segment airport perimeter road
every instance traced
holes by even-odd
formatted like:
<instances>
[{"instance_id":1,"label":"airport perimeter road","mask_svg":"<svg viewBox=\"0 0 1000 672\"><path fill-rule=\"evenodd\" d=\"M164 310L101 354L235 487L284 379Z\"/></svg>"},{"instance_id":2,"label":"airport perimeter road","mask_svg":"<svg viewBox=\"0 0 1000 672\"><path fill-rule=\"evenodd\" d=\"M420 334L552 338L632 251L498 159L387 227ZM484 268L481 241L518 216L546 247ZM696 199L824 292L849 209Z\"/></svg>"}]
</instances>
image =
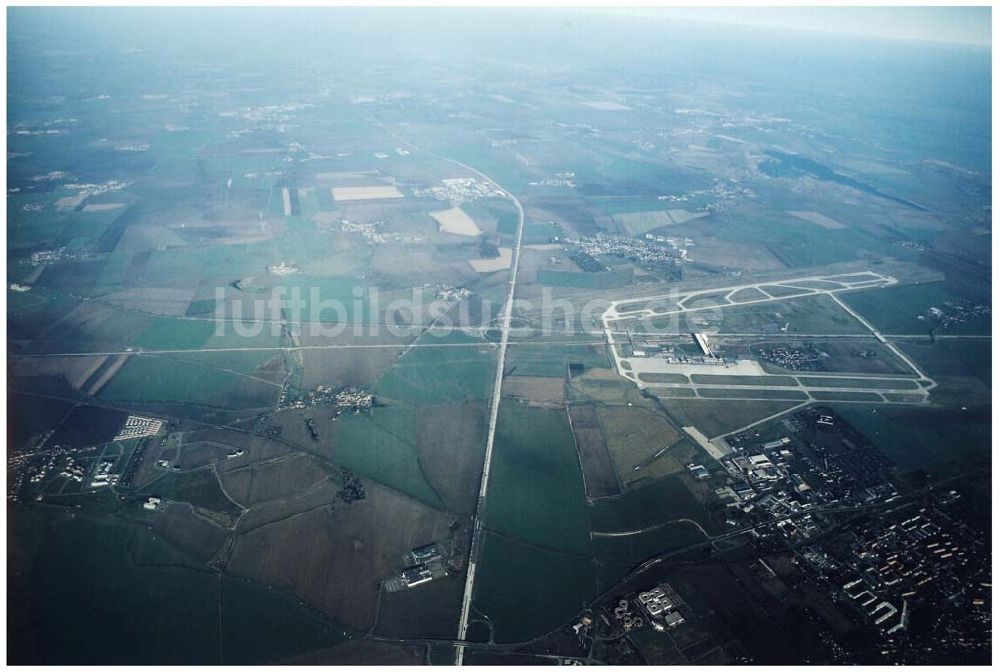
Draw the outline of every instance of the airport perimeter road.
<instances>
[{"instance_id":1,"label":"airport perimeter road","mask_svg":"<svg viewBox=\"0 0 1000 672\"><path fill-rule=\"evenodd\" d=\"M896 277L866 271L855 275L867 275L869 279L850 281L841 280L847 275L821 275L766 282L756 282L709 289L614 300L602 317L605 328L613 321L617 321L670 316L691 312L705 311L734 306L766 303L824 294L832 296L836 293L854 290L885 287L898 284ZM674 309L658 310L647 307L621 311L619 307L656 301L668 301L675 305ZM733 296L746 291L758 292L761 298L735 300ZM706 304L691 306L685 304L701 299ZM775 295L774 289L783 290Z\"/></svg>"},{"instance_id":2,"label":"airport perimeter road","mask_svg":"<svg viewBox=\"0 0 1000 672\"><path fill-rule=\"evenodd\" d=\"M860 323L866 327L877 340L883 344L899 358L909 366L913 371L917 373L921 382L928 383L924 388L926 393L938 385L932 378L930 378L906 355L877 330L875 326L850 307L838 297L831 293L831 298Z\"/></svg>"}]
</instances>

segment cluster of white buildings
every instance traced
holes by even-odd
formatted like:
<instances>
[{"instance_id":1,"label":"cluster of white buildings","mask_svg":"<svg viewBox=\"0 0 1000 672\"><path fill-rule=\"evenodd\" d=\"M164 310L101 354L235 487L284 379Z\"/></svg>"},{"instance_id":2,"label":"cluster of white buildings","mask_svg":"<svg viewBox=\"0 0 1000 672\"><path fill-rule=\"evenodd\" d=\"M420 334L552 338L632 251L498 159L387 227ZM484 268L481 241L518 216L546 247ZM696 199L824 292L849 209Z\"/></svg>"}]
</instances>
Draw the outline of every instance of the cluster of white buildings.
<instances>
[{"instance_id":1,"label":"cluster of white buildings","mask_svg":"<svg viewBox=\"0 0 1000 672\"><path fill-rule=\"evenodd\" d=\"M385 242L385 237L379 232L377 223L363 222L352 222L343 218L340 222L340 231L347 233L355 233L360 235L367 243L380 244Z\"/></svg>"},{"instance_id":2,"label":"cluster of white buildings","mask_svg":"<svg viewBox=\"0 0 1000 672\"><path fill-rule=\"evenodd\" d=\"M267 266L267 271L269 275L282 276L296 274L300 272L300 268L298 266L283 261L276 265L271 265Z\"/></svg>"},{"instance_id":3,"label":"cluster of white buildings","mask_svg":"<svg viewBox=\"0 0 1000 672\"><path fill-rule=\"evenodd\" d=\"M126 420L122 428L113 440L119 441L156 435L162 427L163 421L158 419L143 417L142 416L130 415Z\"/></svg>"},{"instance_id":4,"label":"cluster of white buildings","mask_svg":"<svg viewBox=\"0 0 1000 672\"><path fill-rule=\"evenodd\" d=\"M471 178L451 178L442 180L440 185L432 187L426 190L415 190L413 195L420 196L429 195L443 201L448 201L456 205L482 198L503 197L505 193L491 183Z\"/></svg>"},{"instance_id":5,"label":"cluster of white buildings","mask_svg":"<svg viewBox=\"0 0 1000 672\"><path fill-rule=\"evenodd\" d=\"M64 184L63 188L71 190L86 192L87 196L95 196L125 189L133 183L130 182L115 180L110 180L102 184L90 183L80 183Z\"/></svg>"},{"instance_id":6,"label":"cluster of white buildings","mask_svg":"<svg viewBox=\"0 0 1000 672\"><path fill-rule=\"evenodd\" d=\"M59 247L61 248L49 250L43 250L32 253L30 260L31 264L36 266L39 265L58 261L66 256L66 251L65 247Z\"/></svg>"},{"instance_id":7,"label":"cluster of white buildings","mask_svg":"<svg viewBox=\"0 0 1000 672\"><path fill-rule=\"evenodd\" d=\"M655 629L663 629L656 627L659 621L666 627L674 627L684 622L683 616L675 609L676 605L672 599L661 586L656 586L648 591L640 593L637 599L652 619L652 624Z\"/></svg>"},{"instance_id":8,"label":"cluster of white buildings","mask_svg":"<svg viewBox=\"0 0 1000 672\"><path fill-rule=\"evenodd\" d=\"M456 301L468 298L471 294L471 290L465 287L454 287L450 285L443 284L439 284L437 288L436 298L446 301Z\"/></svg>"},{"instance_id":9,"label":"cluster of white buildings","mask_svg":"<svg viewBox=\"0 0 1000 672\"><path fill-rule=\"evenodd\" d=\"M94 475L88 487L95 488L105 487L116 484L119 479L119 475L110 473L117 460L104 460L99 464L95 470Z\"/></svg>"}]
</instances>

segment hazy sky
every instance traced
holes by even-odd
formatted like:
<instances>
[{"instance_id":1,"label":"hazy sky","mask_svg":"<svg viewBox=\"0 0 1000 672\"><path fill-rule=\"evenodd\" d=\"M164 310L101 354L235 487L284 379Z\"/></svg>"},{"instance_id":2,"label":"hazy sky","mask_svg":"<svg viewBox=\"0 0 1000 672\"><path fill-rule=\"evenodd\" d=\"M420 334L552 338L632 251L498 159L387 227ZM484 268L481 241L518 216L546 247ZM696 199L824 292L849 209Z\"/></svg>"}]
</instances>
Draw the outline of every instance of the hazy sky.
<instances>
[{"instance_id":1,"label":"hazy sky","mask_svg":"<svg viewBox=\"0 0 1000 672\"><path fill-rule=\"evenodd\" d=\"M640 12L653 11L669 17L693 20L807 30L875 37L962 43L991 46L991 7L737 7L667 8L634 11Z\"/></svg>"}]
</instances>

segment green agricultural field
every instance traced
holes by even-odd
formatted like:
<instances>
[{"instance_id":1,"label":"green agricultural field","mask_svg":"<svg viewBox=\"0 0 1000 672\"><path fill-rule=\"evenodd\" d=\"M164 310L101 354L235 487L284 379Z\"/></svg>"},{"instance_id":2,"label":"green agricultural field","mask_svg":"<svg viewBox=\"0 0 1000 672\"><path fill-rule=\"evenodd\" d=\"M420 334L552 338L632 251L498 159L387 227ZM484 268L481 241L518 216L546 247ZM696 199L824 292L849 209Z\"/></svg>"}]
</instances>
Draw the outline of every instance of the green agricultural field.
<instances>
[{"instance_id":1,"label":"green agricultural field","mask_svg":"<svg viewBox=\"0 0 1000 672\"><path fill-rule=\"evenodd\" d=\"M132 255L125 251L115 251L107 257L93 291L97 296L122 290L126 287L126 274L132 261Z\"/></svg>"},{"instance_id":2,"label":"green agricultural field","mask_svg":"<svg viewBox=\"0 0 1000 672\"><path fill-rule=\"evenodd\" d=\"M307 243L315 243L317 239L311 237L316 231L316 225L309 219L298 216L288 216L282 218L287 230L288 236L283 238L279 246L279 250L283 242L289 241L300 240L304 238ZM280 189L275 193L275 198L280 204ZM281 249L283 254L285 249Z\"/></svg>"},{"instance_id":3,"label":"green agricultural field","mask_svg":"<svg viewBox=\"0 0 1000 672\"><path fill-rule=\"evenodd\" d=\"M681 650L675 639L651 629L646 629L631 633L629 639L635 645L643 659L649 664L662 665L677 665L690 664L689 660ZM723 665L731 661L730 657L726 656L723 649L716 647L714 641L709 640L705 643L705 647L715 647L714 652L723 657L719 661L712 660L713 664ZM707 663L706 659L699 659L699 663Z\"/></svg>"},{"instance_id":4,"label":"green agricultural field","mask_svg":"<svg viewBox=\"0 0 1000 672\"><path fill-rule=\"evenodd\" d=\"M167 472L162 476L144 487L143 491L174 501L187 502L196 507L237 517L243 509L227 497L223 491L213 470L208 467L194 471L181 473L177 472Z\"/></svg>"},{"instance_id":5,"label":"green agricultural field","mask_svg":"<svg viewBox=\"0 0 1000 672\"><path fill-rule=\"evenodd\" d=\"M61 291L35 286L31 291L25 292L7 291L7 313L9 324L9 337L15 339L28 337L49 327L54 322L68 313L78 304L78 300Z\"/></svg>"},{"instance_id":6,"label":"green agricultural field","mask_svg":"<svg viewBox=\"0 0 1000 672\"><path fill-rule=\"evenodd\" d=\"M729 307L718 311L722 317L720 333L777 333L787 325L786 333L827 334L856 334L869 332L865 327L827 295L814 295L763 303ZM703 311L708 315L714 311Z\"/></svg>"},{"instance_id":7,"label":"green agricultural field","mask_svg":"<svg viewBox=\"0 0 1000 672\"><path fill-rule=\"evenodd\" d=\"M590 509L591 525L595 531L614 532L638 530L679 519L690 519L696 521L711 533L717 531L706 507L688 486L693 480L687 473L679 473L630 489L619 497L605 499L594 502ZM682 539L688 539L686 534Z\"/></svg>"},{"instance_id":8,"label":"green agricultural field","mask_svg":"<svg viewBox=\"0 0 1000 672\"><path fill-rule=\"evenodd\" d=\"M587 400L614 405L624 405L630 403L642 403L649 391L640 389L632 382L608 370L597 369L571 379L568 388L570 399ZM667 388L652 388L657 390Z\"/></svg>"},{"instance_id":9,"label":"green agricultural field","mask_svg":"<svg viewBox=\"0 0 1000 672\"><path fill-rule=\"evenodd\" d=\"M621 195L617 197L609 196L593 197L594 201L600 204L601 211L615 218L620 214L636 213L657 211L663 209L663 202L658 200L654 197Z\"/></svg>"},{"instance_id":10,"label":"green agricultural field","mask_svg":"<svg viewBox=\"0 0 1000 672\"><path fill-rule=\"evenodd\" d=\"M15 529L23 543L30 541L34 551L29 573L13 586L13 608L11 662L26 664L194 664L218 660L219 643L218 578L156 537L110 517L98 519L87 516L68 517L57 514L21 511L15 518ZM117 645L109 647L107 638L112 632Z\"/></svg>"},{"instance_id":11,"label":"green agricultural field","mask_svg":"<svg viewBox=\"0 0 1000 672\"><path fill-rule=\"evenodd\" d=\"M299 200L300 202L301 216L304 218L310 218L324 210L323 203L321 200L321 194L327 196L332 199L329 191L322 189L310 189L306 191L300 190Z\"/></svg>"},{"instance_id":12,"label":"green agricultural field","mask_svg":"<svg viewBox=\"0 0 1000 672\"><path fill-rule=\"evenodd\" d=\"M123 367L99 393L101 399L119 402L130 401L175 403L220 408L245 409L272 405L278 394L278 387L229 372L167 357L132 355Z\"/></svg>"},{"instance_id":13,"label":"green agricultural field","mask_svg":"<svg viewBox=\"0 0 1000 672\"><path fill-rule=\"evenodd\" d=\"M216 311L217 301L213 298L209 299L196 299L191 302L188 307L185 314L187 316L194 316L199 317L214 316Z\"/></svg>"},{"instance_id":14,"label":"green agricultural field","mask_svg":"<svg viewBox=\"0 0 1000 672\"><path fill-rule=\"evenodd\" d=\"M209 349L232 348L248 349L259 348L274 348L288 343L287 338L283 341L280 325L272 323L262 324L260 329L254 333L242 334L237 332L232 323L226 323L217 334L216 328L217 324L212 321L213 333L205 343L205 347ZM249 325L245 325L249 330Z\"/></svg>"},{"instance_id":15,"label":"green agricultural field","mask_svg":"<svg viewBox=\"0 0 1000 672\"><path fill-rule=\"evenodd\" d=\"M275 589L266 589L252 581L227 577L222 580L220 601L223 608L221 660L228 665L246 665L276 662L289 657L329 647L347 640L349 636L345 630L309 608L293 597Z\"/></svg>"},{"instance_id":16,"label":"green agricultural field","mask_svg":"<svg viewBox=\"0 0 1000 672\"><path fill-rule=\"evenodd\" d=\"M753 422L790 408L801 402L772 400L726 400L663 398L662 404L681 426L693 425L709 438L733 431Z\"/></svg>"},{"instance_id":17,"label":"green agricultural field","mask_svg":"<svg viewBox=\"0 0 1000 672\"><path fill-rule=\"evenodd\" d=\"M455 160L460 161L486 174L499 183L502 188L517 193L523 192L531 178L521 167L516 158L511 154L503 154L483 144L470 141L467 135L461 138L453 137L444 141L448 143L435 150L436 152Z\"/></svg>"},{"instance_id":18,"label":"green agricultural field","mask_svg":"<svg viewBox=\"0 0 1000 672\"><path fill-rule=\"evenodd\" d=\"M483 538L484 543L477 569L473 605L475 610L484 613L494 626L496 642L520 641L541 635L568 620L579 610L582 602L597 592L594 574L589 555L553 551L533 544L523 543L488 531Z\"/></svg>"},{"instance_id":19,"label":"green agricultural field","mask_svg":"<svg viewBox=\"0 0 1000 672\"><path fill-rule=\"evenodd\" d=\"M37 285L53 289L61 290L76 296L92 297L98 294L97 286L102 274L104 265L102 261L97 259L72 259L60 263L44 266L37 280Z\"/></svg>"},{"instance_id":20,"label":"green agricultural field","mask_svg":"<svg viewBox=\"0 0 1000 672\"><path fill-rule=\"evenodd\" d=\"M288 354L277 349L281 344L280 336L272 334L272 324L264 324L259 334L251 336L244 336L237 334L232 323L225 323L225 333L216 334L216 322L196 322L196 324L206 324L211 326L211 334L202 345L205 350L162 354L161 357L180 360L235 373L253 375L259 368L277 358L285 358ZM272 373L269 379L274 379Z\"/></svg>"},{"instance_id":21,"label":"green agricultural field","mask_svg":"<svg viewBox=\"0 0 1000 672\"><path fill-rule=\"evenodd\" d=\"M124 213L126 208L103 212L88 212L58 211L52 200L42 212L25 213L17 211L11 212L12 202L8 207L8 215L10 219L10 249L14 251L24 248L29 248L50 243L55 240L61 240L69 243L68 248L76 250L86 250L94 247L103 232L108 228L112 221ZM57 191L52 196L58 198L75 195L75 192ZM38 197L28 197L35 201Z\"/></svg>"},{"instance_id":22,"label":"green agricultural field","mask_svg":"<svg viewBox=\"0 0 1000 672\"><path fill-rule=\"evenodd\" d=\"M507 375L556 377L565 376L569 365L579 365L586 369L611 367L609 360L603 349L585 345L553 345L526 343L510 343L506 358Z\"/></svg>"},{"instance_id":23,"label":"green agricultural field","mask_svg":"<svg viewBox=\"0 0 1000 672\"><path fill-rule=\"evenodd\" d=\"M151 134L151 152L154 152L157 160L152 172L161 178L168 179L177 175L186 175L197 168L195 158L199 150L209 141L213 138L212 132L207 130L192 130L182 133L174 133L161 128Z\"/></svg>"},{"instance_id":24,"label":"green agricultural field","mask_svg":"<svg viewBox=\"0 0 1000 672\"><path fill-rule=\"evenodd\" d=\"M277 357L283 357L282 353L278 351L246 350L229 351L178 353L172 353L161 356L165 358L189 362L221 370L251 375L262 366Z\"/></svg>"},{"instance_id":25,"label":"green agricultural field","mask_svg":"<svg viewBox=\"0 0 1000 672\"><path fill-rule=\"evenodd\" d=\"M372 254L371 248L341 237L336 237L327 232L314 230L312 223L305 220L292 219L288 231L275 242L282 259L298 265L308 273L333 276L354 274L360 270ZM295 276L283 276L279 280L291 280Z\"/></svg>"},{"instance_id":26,"label":"green agricultural field","mask_svg":"<svg viewBox=\"0 0 1000 672\"><path fill-rule=\"evenodd\" d=\"M918 366L928 375L936 379L943 377L963 378L981 381L986 386L991 386L992 378L992 339L975 339L945 340L939 339L932 344L927 341L914 342L901 340L896 343L907 355L914 359Z\"/></svg>"},{"instance_id":27,"label":"green agricultural field","mask_svg":"<svg viewBox=\"0 0 1000 672\"><path fill-rule=\"evenodd\" d=\"M496 215L497 219L496 231L498 235L515 236L517 231L518 216L516 213L503 211L495 208L490 208L491 212Z\"/></svg>"},{"instance_id":28,"label":"green agricultural field","mask_svg":"<svg viewBox=\"0 0 1000 672\"><path fill-rule=\"evenodd\" d=\"M367 286L358 278L351 276L312 276L295 274L274 279L273 286L283 289L284 307L294 319L296 307L298 307L298 320L320 322L331 324L365 321L370 318L369 296Z\"/></svg>"},{"instance_id":29,"label":"green agricultural field","mask_svg":"<svg viewBox=\"0 0 1000 672\"><path fill-rule=\"evenodd\" d=\"M443 336L425 335L417 342L422 345L444 347L413 347L395 363L375 385L376 395L401 403L434 405L487 398L491 394L495 376L495 352L492 346L481 339L458 332L453 332Z\"/></svg>"},{"instance_id":30,"label":"green agricultural field","mask_svg":"<svg viewBox=\"0 0 1000 672\"><path fill-rule=\"evenodd\" d=\"M808 224L789 215L768 211L765 215L754 212L736 213L721 223L713 232L717 236L731 242L752 245L762 244L783 263L790 267L805 267L857 260L862 250L889 256L897 251L888 240L877 237L862 229L854 227L832 230ZM672 235L687 235L697 239L702 223L697 220L671 229Z\"/></svg>"},{"instance_id":31,"label":"green agricultural field","mask_svg":"<svg viewBox=\"0 0 1000 672\"><path fill-rule=\"evenodd\" d=\"M275 254L275 244L269 241L251 243L224 245L214 245L206 247L203 252L204 256L206 275L215 278L223 278L227 284L235 280L247 277L260 276L266 274L266 266L276 263Z\"/></svg>"},{"instance_id":32,"label":"green agricultural field","mask_svg":"<svg viewBox=\"0 0 1000 672\"><path fill-rule=\"evenodd\" d=\"M989 465L991 454L991 421L989 408L973 408L965 411L927 408L894 408L860 405L836 407L838 413L867 436L873 443L903 471L923 470L938 478L962 473Z\"/></svg>"},{"instance_id":33,"label":"green agricultural field","mask_svg":"<svg viewBox=\"0 0 1000 672\"><path fill-rule=\"evenodd\" d=\"M234 142L215 142L207 144L200 155L201 169L205 174L223 180L232 176L234 190L250 188L259 189L269 189L276 180L274 176L266 176L254 177L245 175L253 173L261 174L278 171L282 168L283 152L263 151L257 152L241 151L238 140Z\"/></svg>"},{"instance_id":34,"label":"green agricultural field","mask_svg":"<svg viewBox=\"0 0 1000 672\"><path fill-rule=\"evenodd\" d=\"M19 510L12 519L21 544L14 557L24 561L26 551L34 558L29 570L13 588L10 661L19 664L202 664L211 661L233 664L265 663L335 644L346 638L343 630L283 593L252 582L219 577L147 529L110 518L99 519L79 514L71 518L61 513L36 510ZM108 647L107 633L114 633L116 645Z\"/></svg>"},{"instance_id":35,"label":"green agricultural field","mask_svg":"<svg viewBox=\"0 0 1000 672\"><path fill-rule=\"evenodd\" d=\"M346 415L337 422L333 459L339 465L351 471L365 476L437 508L444 508L444 503L425 477L415 443L415 411L412 407L392 406L374 408L371 415Z\"/></svg>"},{"instance_id":36,"label":"green agricultural field","mask_svg":"<svg viewBox=\"0 0 1000 672\"><path fill-rule=\"evenodd\" d=\"M679 548L704 541L706 537L693 525L685 521L677 521L648 531L632 535L614 537L594 536L594 555L602 560L622 561L635 566L655 556Z\"/></svg>"},{"instance_id":37,"label":"green agricultural field","mask_svg":"<svg viewBox=\"0 0 1000 672\"><path fill-rule=\"evenodd\" d=\"M208 248L190 246L151 251L142 276L142 286L155 287L171 287L194 288L197 284L207 269L212 268L207 264ZM212 272L219 272L215 268ZM234 280L241 276L235 276Z\"/></svg>"},{"instance_id":38,"label":"green agricultural field","mask_svg":"<svg viewBox=\"0 0 1000 672\"><path fill-rule=\"evenodd\" d=\"M19 420L8 424L8 440L11 448L20 448L31 439L51 430L55 430L74 407L74 401L55 398L22 394L11 384L15 381L12 378L8 388L7 413Z\"/></svg>"},{"instance_id":39,"label":"green agricultural field","mask_svg":"<svg viewBox=\"0 0 1000 672\"><path fill-rule=\"evenodd\" d=\"M884 334L925 334L936 323L929 319L918 319L933 307L950 313L945 303L958 301L962 298L947 290L943 282L907 285L840 294L840 298L869 321ZM991 334L991 320L988 314L950 327L939 333L986 335Z\"/></svg>"},{"instance_id":40,"label":"green agricultural field","mask_svg":"<svg viewBox=\"0 0 1000 672\"><path fill-rule=\"evenodd\" d=\"M608 289L627 286L632 279L611 271L594 273L548 270L538 270L536 277L536 282L541 285L587 289Z\"/></svg>"},{"instance_id":41,"label":"green agricultural field","mask_svg":"<svg viewBox=\"0 0 1000 672\"><path fill-rule=\"evenodd\" d=\"M601 430L620 481L627 487L638 481L655 478L682 470L698 451L682 439L683 435L665 419L650 409L634 406L617 406L597 405L597 413Z\"/></svg>"},{"instance_id":42,"label":"green agricultural field","mask_svg":"<svg viewBox=\"0 0 1000 672\"><path fill-rule=\"evenodd\" d=\"M615 158L597 168L598 179L596 184L582 183L579 191L588 195L600 195L617 196L627 194L652 195L661 193L665 187L671 193L680 193L707 187L711 179L704 173L680 169L676 167L640 159L624 158ZM611 151L614 142L601 139L598 143ZM638 209L651 209L638 204ZM616 151L611 156L619 155Z\"/></svg>"},{"instance_id":43,"label":"green agricultural field","mask_svg":"<svg viewBox=\"0 0 1000 672\"><path fill-rule=\"evenodd\" d=\"M524 227L522 239L523 244L527 245L532 244L542 244L549 243L555 237L560 237L564 234L562 228L554 224L548 222L526 221Z\"/></svg>"},{"instance_id":44,"label":"green agricultural field","mask_svg":"<svg viewBox=\"0 0 1000 672\"><path fill-rule=\"evenodd\" d=\"M135 342L136 346L147 350L186 349L194 349L204 346L215 331L215 322L179 319L167 317L158 317L146 330L139 335Z\"/></svg>"},{"instance_id":45,"label":"green agricultural field","mask_svg":"<svg viewBox=\"0 0 1000 672\"><path fill-rule=\"evenodd\" d=\"M667 210L652 210L650 211L643 211L620 213L613 215L614 221L630 236L640 235L657 228L670 226L675 223Z\"/></svg>"},{"instance_id":46,"label":"green agricultural field","mask_svg":"<svg viewBox=\"0 0 1000 672\"><path fill-rule=\"evenodd\" d=\"M587 553L589 546L588 527L583 479L571 431L564 411L529 407L518 402L504 401L501 405L485 512L486 525L491 530L548 548L571 553Z\"/></svg>"}]
</instances>

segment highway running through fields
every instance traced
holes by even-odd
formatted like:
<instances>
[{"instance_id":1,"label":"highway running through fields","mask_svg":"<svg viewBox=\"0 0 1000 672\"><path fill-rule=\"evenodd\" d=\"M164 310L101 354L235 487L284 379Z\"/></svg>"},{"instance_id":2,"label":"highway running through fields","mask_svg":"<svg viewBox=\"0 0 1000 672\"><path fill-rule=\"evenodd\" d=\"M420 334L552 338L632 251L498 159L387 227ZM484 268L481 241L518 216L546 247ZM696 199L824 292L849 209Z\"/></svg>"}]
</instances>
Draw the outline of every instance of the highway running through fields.
<instances>
[{"instance_id":1,"label":"highway running through fields","mask_svg":"<svg viewBox=\"0 0 1000 672\"><path fill-rule=\"evenodd\" d=\"M468 566L457 639L461 642L465 640L469 622L469 617L474 590L476 569L482 540L484 514L501 394L501 390L505 366L505 357L509 339L510 326L523 233L524 211L521 203L516 197L487 176L471 167L456 161L451 161L479 175L507 195L514 203L518 213L518 218L515 243L513 247L511 267L506 300L500 316L500 337L493 394L491 400L487 440L478 499L473 519L471 543L468 556ZM462 665L465 648L461 644L456 647L455 665Z\"/></svg>"}]
</instances>

